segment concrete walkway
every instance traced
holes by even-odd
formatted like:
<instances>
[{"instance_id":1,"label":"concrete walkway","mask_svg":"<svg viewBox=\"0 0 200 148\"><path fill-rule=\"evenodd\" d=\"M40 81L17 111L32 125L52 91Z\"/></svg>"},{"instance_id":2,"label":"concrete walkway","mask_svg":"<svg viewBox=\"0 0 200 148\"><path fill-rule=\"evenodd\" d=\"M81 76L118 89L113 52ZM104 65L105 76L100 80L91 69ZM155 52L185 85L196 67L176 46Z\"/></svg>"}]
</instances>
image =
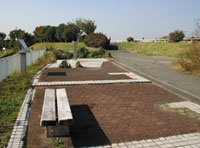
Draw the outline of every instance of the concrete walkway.
<instances>
[{"instance_id":1,"label":"concrete walkway","mask_svg":"<svg viewBox=\"0 0 200 148\"><path fill-rule=\"evenodd\" d=\"M186 75L176 71L176 70L171 67L170 63L177 60L178 59L172 58L166 58L148 57L136 55L129 52L125 50L119 50L117 51L112 51L111 53L114 58L116 63L121 66L142 76L153 81L162 86L176 93L186 97L187 98L198 103L200 103L200 77L190 75Z\"/></svg>"}]
</instances>

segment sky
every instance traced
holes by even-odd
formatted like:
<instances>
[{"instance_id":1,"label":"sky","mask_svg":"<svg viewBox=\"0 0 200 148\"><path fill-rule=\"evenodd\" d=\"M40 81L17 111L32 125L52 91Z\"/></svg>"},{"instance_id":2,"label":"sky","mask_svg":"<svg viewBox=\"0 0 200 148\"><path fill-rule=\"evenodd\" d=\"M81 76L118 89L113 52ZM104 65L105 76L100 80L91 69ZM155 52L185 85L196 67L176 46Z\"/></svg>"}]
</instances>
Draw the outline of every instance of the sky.
<instances>
[{"instance_id":1,"label":"sky","mask_svg":"<svg viewBox=\"0 0 200 148\"><path fill-rule=\"evenodd\" d=\"M79 18L91 19L94 20L97 26L96 32L101 32L107 35L113 41L122 40L126 40L127 37L131 36L135 39L140 39L143 37L147 37L147 39L151 39L158 38L164 35L168 35L169 33L178 29L184 31L187 36L191 36L195 28L195 20L200 18L200 0L0 0L0 32L4 32L7 34L16 28L24 30L27 32L32 33L36 26L46 25L57 26L62 23L72 22Z\"/></svg>"}]
</instances>

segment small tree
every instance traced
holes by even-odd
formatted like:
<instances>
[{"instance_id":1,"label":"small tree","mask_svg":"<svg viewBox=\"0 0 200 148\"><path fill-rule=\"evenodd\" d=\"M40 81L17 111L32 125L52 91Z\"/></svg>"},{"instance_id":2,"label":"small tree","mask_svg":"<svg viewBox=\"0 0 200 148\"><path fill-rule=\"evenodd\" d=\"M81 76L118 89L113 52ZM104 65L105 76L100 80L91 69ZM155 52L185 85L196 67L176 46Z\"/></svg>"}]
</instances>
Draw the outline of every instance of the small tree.
<instances>
[{"instance_id":1,"label":"small tree","mask_svg":"<svg viewBox=\"0 0 200 148\"><path fill-rule=\"evenodd\" d=\"M11 40L15 41L16 38L21 39L23 39L26 43L29 47L30 46L35 43L35 39L33 35L28 33L23 30L19 29L18 30L16 29L14 30L12 30L9 34L9 35L11 39Z\"/></svg>"},{"instance_id":2,"label":"small tree","mask_svg":"<svg viewBox=\"0 0 200 148\"><path fill-rule=\"evenodd\" d=\"M12 40L15 40L17 38L21 38L22 39L25 33L25 31L20 29L16 29L11 31L10 31L9 35Z\"/></svg>"},{"instance_id":3,"label":"small tree","mask_svg":"<svg viewBox=\"0 0 200 148\"><path fill-rule=\"evenodd\" d=\"M78 19L77 19L75 23L80 29L81 30L88 35L89 34L94 33L95 29L96 31L97 26L95 25L95 21L88 19L89 20L85 19L80 19L82 18Z\"/></svg>"},{"instance_id":4,"label":"small tree","mask_svg":"<svg viewBox=\"0 0 200 148\"><path fill-rule=\"evenodd\" d=\"M168 36L163 36L158 39L164 40L167 40L168 38Z\"/></svg>"},{"instance_id":5,"label":"small tree","mask_svg":"<svg viewBox=\"0 0 200 148\"><path fill-rule=\"evenodd\" d=\"M197 19L195 22L196 27L195 30L195 36L199 38L200 38L200 19Z\"/></svg>"},{"instance_id":6,"label":"small tree","mask_svg":"<svg viewBox=\"0 0 200 148\"><path fill-rule=\"evenodd\" d=\"M56 29L56 37L59 42L64 42L63 35L64 30L65 26L65 24L60 24Z\"/></svg>"},{"instance_id":7,"label":"small tree","mask_svg":"<svg viewBox=\"0 0 200 148\"><path fill-rule=\"evenodd\" d=\"M169 36L169 40L173 42L178 42L182 41L185 36L184 32L180 30L175 30L175 31L170 33Z\"/></svg>"},{"instance_id":8,"label":"small tree","mask_svg":"<svg viewBox=\"0 0 200 148\"><path fill-rule=\"evenodd\" d=\"M38 26L38 28L37 26L33 32L35 36L37 42L42 42L42 33L43 29L47 27L48 26Z\"/></svg>"},{"instance_id":9,"label":"small tree","mask_svg":"<svg viewBox=\"0 0 200 148\"><path fill-rule=\"evenodd\" d=\"M6 34L2 32L0 32L0 41L4 40L6 38Z\"/></svg>"},{"instance_id":10,"label":"small tree","mask_svg":"<svg viewBox=\"0 0 200 148\"><path fill-rule=\"evenodd\" d=\"M128 37L127 40L127 42L133 42L134 40L134 38L132 37Z\"/></svg>"},{"instance_id":11,"label":"small tree","mask_svg":"<svg viewBox=\"0 0 200 148\"><path fill-rule=\"evenodd\" d=\"M72 23L69 23L65 26L63 34L63 38L65 42L69 42L76 41L78 38L80 31L79 27L76 25Z\"/></svg>"},{"instance_id":12,"label":"small tree","mask_svg":"<svg viewBox=\"0 0 200 148\"><path fill-rule=\"evenodd\" d=\"M50 42L56 42L57 40L55 34L56 36L56 27L48 26L45 31L44 35L45 41Z\"/></svg>"}]
</instances>

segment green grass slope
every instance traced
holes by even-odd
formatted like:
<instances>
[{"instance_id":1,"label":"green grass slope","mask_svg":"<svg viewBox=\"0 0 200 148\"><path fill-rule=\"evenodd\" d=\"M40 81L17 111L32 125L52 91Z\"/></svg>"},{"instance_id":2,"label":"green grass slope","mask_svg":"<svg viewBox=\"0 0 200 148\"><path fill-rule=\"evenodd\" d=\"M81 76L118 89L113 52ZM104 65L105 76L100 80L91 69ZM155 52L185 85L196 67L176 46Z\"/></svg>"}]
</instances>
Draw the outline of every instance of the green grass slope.
<instances>
[{"instance_id":1,"label":"green grass slope","mask_svg":"<svg viewBox=\"0 0 200 148\"><path fill-rule=\"evenodd\" d=\"M163 43L159 42L155 43L147 42L122 42L118 44L123 47L124 47L131 52L139 55L148 56L152 56L169 57L174 57L178 58L184 55L185 55L186 52L191 49L192 45L191 43Z\"/></svg>"},{"instance_id":2,"label":"green grass slope","mask_svg":"<svg viewBox=\"0 0 200 148\"><path fill-rule=\"evenodd\" d=\"M73 43L37 43L28 48L35 50L41 50L46 49L51 47L57 50L72 51L73 49ZM85 44L82 42L78 42L77 44L77 48L85 47Z\"/></svg>"},{"instance_id":3,"label":"green grass slope","mask_svg":"<svg viewBox=\"0 0 200 148\"><path fill-rule=\"evenodd\" d=\"M44 54L44 56L40 58L33 64L27 68L27 73L23 74L24 73L15 73L9 76L1 82L0 83L0 148L5 148L8 142L16 119L22 104L28 89L31 87L31 84L33 76L42 68L47 64L52 62L55 61L55 56L51 54Z\"/></svg>"},{"instance_id":4,"label":"green grass slope","mask_svg":"<svg viewBox=\"0 0 200 148\"><path fill-rule=\"evenodd\" d=\"M11 56L15 54L19 53L19 51L11 50L7 50L5 51L1 51L0 54L0 58L5 58L3 57Z\"/></svg>"}]
</instances>

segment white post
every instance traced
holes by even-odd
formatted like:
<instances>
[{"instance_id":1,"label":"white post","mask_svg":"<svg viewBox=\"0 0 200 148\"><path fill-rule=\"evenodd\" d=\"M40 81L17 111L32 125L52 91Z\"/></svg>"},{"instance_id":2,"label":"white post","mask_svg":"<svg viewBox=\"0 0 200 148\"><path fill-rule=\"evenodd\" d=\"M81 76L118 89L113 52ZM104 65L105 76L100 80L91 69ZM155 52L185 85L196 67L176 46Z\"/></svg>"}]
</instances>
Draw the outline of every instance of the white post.
<instances>
[{"instance_id":1,"label":"white post","mask_svg":"<svg viewBox=\"0 0 200 148\"><path fill-rule=\"evenodd\" d=\"M76 60L77 58L77 48L76 50L77 42L75 41L73 41L73 59Z\"/></svg>"}]
</instances>

